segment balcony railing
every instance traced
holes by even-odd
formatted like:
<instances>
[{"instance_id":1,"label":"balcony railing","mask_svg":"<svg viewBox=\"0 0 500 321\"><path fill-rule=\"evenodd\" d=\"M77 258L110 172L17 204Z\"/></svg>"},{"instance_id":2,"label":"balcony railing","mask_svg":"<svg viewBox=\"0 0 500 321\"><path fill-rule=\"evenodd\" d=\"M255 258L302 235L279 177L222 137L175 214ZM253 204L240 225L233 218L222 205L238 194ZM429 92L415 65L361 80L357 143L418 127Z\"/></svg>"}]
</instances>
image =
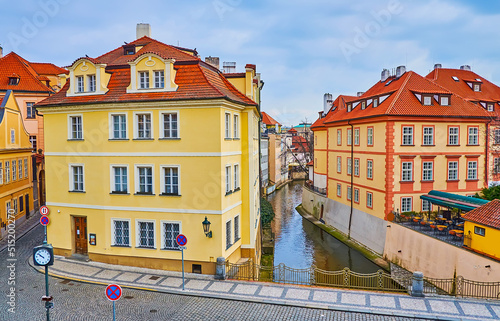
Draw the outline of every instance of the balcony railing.
<instances>
[{"instance_id":1,"label":"balcony railing","mask_svg":"<svg viewBox=\"0 0 500 321\"><path fill-rule=\"evenodd\" d=\"M306 181L305 186L310 190L319 194L326 196L327 194L327 189L325 188L321 188L314 186L312 181Z\"/></svg>"}]
</instances>

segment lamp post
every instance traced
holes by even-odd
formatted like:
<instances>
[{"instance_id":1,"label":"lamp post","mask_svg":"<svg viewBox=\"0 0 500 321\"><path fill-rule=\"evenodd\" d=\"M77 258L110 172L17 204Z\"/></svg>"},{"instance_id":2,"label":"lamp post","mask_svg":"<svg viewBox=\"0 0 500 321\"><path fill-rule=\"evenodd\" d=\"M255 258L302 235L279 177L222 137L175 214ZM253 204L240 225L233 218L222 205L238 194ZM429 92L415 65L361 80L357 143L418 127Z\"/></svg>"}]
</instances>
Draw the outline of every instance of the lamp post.
<instances>
[{"instance_id":1,"label":"lamp post","mask_svg":"<svg viewBox=\"0 0 500 321\"><path fill-rule=\"evenodd\" d=\"M206 237L211 238L212 236L212 231L210 231L210 226L211 224L210 220L209 222L206 216L205 219L202 223L203 229L206 236Z\"/></svg>"}]
</instances>

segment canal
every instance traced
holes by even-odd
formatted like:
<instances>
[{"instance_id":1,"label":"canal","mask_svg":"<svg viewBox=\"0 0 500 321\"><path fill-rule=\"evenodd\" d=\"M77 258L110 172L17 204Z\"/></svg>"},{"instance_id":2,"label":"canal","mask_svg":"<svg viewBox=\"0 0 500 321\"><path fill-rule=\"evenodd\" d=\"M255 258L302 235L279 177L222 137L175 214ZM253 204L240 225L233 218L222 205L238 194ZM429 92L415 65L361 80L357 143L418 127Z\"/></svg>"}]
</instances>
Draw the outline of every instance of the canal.
<instances>
[{"instance_id":1,"label":"canal","mask_svg":"<svg viewBox=\"0 0 500 321\"><path fill-rule=\"evenodd\" d=\"M288 184L272 194L268 198L276 214L272 227L275 236L274 265L282 263L289 267L299 269L308 268L312 265L324 270L335 271L348 267L352 270L359 273L368 273L375 272L381 268L356 251L347 246L302 217L295 209L302 201L302 193L303 181L296 181Z\"/></svg>"}]
</instances>

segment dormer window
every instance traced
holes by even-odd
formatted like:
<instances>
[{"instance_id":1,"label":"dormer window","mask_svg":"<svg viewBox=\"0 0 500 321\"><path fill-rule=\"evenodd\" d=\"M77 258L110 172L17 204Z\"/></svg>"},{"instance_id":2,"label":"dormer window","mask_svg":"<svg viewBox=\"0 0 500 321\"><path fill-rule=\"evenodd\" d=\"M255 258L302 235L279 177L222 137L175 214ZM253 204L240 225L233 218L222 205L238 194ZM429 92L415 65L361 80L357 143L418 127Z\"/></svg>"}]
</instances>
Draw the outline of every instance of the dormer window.
<instances>
[{"instance_id":1,"label":"dormer window","mask_svg":"<svg viewBox=\"0 0 500 321\"><path fill-rule=\"evenodd\" d=\"M492 103L488 103L487 106L487 110L491 112L494 111L494 104Z\"/></svg>"},{"instance_id":2,"label":"dormer window","mask_svg":"<svg viewBox=\"0 0 500 321\"><path fill-rule=\"evenodd\" d=\"M378 107L378 97L374 97L376 98L373 98L373 107Z\"/></svg>"},{"instance_id":3,"label":"dormer window","mask_svg":"<svg viewBox=\"0 0 500 321\"><path fill-rule=\"evenodd\" d=\"M133 55L137 52L136 51L135 45L126 45L122 46L124 50L124 55Z\"/></svg>"},{"instance_id":4,"label":"dormer window","mask_svg":"<svg viewBox=\"0 0 500 321\"><path fill-rule=\"evenodd\" d=\"M82 76L77 76L76 79L77 86L77 90L75 90L79 93L85 92L84 91L84 77Z\"/></svg>"},{"instance_id":5,"label":"dormer window","mask_svg":"<svg viewBox=\"0 0 500 321\"><path fill-rule=\"evenodd\" d=\"M432 97L430 96L423 96L423 104L424 106L428 106L432 105Z\"/></svg>"},{"instance_id":6,"label":"dormer window","mask_svg":"<svg viewBox=\"0 0 500 321\"><path fill-rule=\"evenodd\" d=\"M366 107L366 101L362 101L361 104L361 108L363 111Z\"/></svg>"},{"instance_id":7,"label":"dormer window","mask_svg":"<svg viewBox=\"0 0 500 321\"><path fill-rule=\"evenodd\" d=\"M147 71L142 71L140 72L139 73L139 77L140 89L149 89L149 72Z\"/></svg>"},{"instance_id":8,"label":"dormer window","mask_svg":"<svg viewBox=\"0 0 500 321\"><path fill-rule=\"evenodd\" d=\"M88 82L88 91L91 92L95 92L96 90L96 75L94 74L87 76Z\"/></svg>"},{"instance_id":9,"label":"dormer window","mask_svg":"<svg viewBox=\"0 0 500 321\"><path fill-rule=\"evenodd\" d=\"M20 78L17 76L13 76L9 77L9 80L8 85L18 85L19 83Z\"/></svg>"},{"instance_id":10,"label":"dormer window","mask_svg":"<svg viewBox=\"0 0 500 321\"><path fill-rule=\"evenodd\" d=\"M347 110L349 113L352 109L352 106L353 105L349 104L347 106Z\"/></svg>"},{"instance_id":11,"label":"dormer window","mask_svg":"<svg viewBox=\"0 0 500 321\"><path fill-rule=\"evenodd\" d=\"M449 106L450 98L449 96L440 96L440 105L443 106Z\"/></svg>"},{"instance_id":12,"label":"dormer window","mask_svg":"<svg viewBox=\"0 0 500 321\"><path fill-rule=\"evenodd\" d=\"M107 86L110 80L111 74L105 72L106 64L101 64L94 59L89 57L84 57L75 61L72 66L68 68L70 73L69 77L70 81L70 85L68 90L65 95L69 97L76 96L99 95L105 94L108 91Z\"/></svg>"},{"instance_id":13,"label":"dormer window","mask_svg":"<svg viewBox=\"0 0 500 321\"><path fill-rule=\"evenodd\" d=\"M475 92L480 92L481 90L481 84L479 83L474 83L473 88Z\"/></svg>"},{"instance_id":14,"label":"dormer window","mask_svg":"<svg viewBox=\"0 0 500 321\"><path fill-rule=\"evenodd\" d=\"M154 71L154 87L157 88L164 88L164 71Z\"/></svg>"}]
</instances>

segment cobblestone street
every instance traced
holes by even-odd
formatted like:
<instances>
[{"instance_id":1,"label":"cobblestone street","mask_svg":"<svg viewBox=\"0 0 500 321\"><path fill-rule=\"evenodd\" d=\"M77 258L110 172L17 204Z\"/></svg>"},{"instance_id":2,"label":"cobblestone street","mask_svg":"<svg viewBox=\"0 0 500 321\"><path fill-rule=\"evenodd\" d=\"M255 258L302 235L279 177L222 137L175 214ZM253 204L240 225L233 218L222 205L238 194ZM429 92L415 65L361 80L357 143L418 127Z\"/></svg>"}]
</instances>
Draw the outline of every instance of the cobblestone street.
<instances>
[{"instance_id":1,"label":"cobblestone street","mask_svg":"<svg viewBox=\"0 0 500 321\"><path fill-rule=\"evenodd\" d=\"M129 289L125 288L123 296L116 304L117 320L262 320L390 320L399 321L416 319L357 313L342 312L275 305L176 295ZM8 312L9 305L7 305L9 290L8 280L10 271L7 267L7 250L0 252L0 259L3 265L0 270L0 279L3 297L1 305L0 320L9 320L30 321L45 320L45 310L40 299L45 290L43 275L37 272L27 264L27 260L32 254L32 247L41 244L43 237L43 228L38 226L16 242L16 306L15 313ZM50 277L50 293L54 298L55 307L51 311L51 320L69 320L73 321L84 320L110 320L112 316L112 303L106 299L104 292L104 286L95 285L59 279Z\"/></svg>"}]
</instances>

